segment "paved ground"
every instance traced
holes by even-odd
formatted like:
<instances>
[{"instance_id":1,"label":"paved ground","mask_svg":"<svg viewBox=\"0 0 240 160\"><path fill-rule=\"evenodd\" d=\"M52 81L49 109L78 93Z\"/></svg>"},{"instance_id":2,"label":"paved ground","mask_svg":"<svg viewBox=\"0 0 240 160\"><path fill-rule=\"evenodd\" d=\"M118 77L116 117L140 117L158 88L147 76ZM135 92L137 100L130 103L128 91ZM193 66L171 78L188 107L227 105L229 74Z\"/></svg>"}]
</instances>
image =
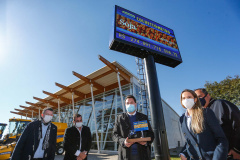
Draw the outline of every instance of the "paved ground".
<instances>
[{"instance_id":1,"label":"paved ground","mask_svg":"<svg viewBox=\"0 0 240 160\"><path fill-rule=\"evenodd\" d=\"M102 152L101 154L95 153L89 153L88 158L88 160L117 160L118 156L116 155L103 154ZM60 155L62 156L56 155L55 158L55 160L63 160L63 157L65 156Z\"/></svg>"}]
</instances>

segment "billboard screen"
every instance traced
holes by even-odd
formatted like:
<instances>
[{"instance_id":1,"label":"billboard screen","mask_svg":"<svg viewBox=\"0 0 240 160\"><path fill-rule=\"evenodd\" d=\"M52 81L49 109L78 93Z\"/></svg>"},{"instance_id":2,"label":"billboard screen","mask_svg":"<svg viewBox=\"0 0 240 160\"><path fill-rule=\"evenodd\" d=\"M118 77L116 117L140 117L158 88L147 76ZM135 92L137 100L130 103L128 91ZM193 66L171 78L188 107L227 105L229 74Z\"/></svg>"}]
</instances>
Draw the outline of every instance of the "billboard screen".
<instances>
[{"instance_id":1,"label":"billboard screen","mask_svg":"<svg viewBox=\"0 0 240 160\"><path fill-rule=\"evenodd\" d=\"M112 38L110 42L110 49L118 51L135 56L142 58L146 57L147 54L152 54L156 62L172 67L176 66L182 62L181 56L173 30L137 14L134 13L118 6L115 6L115 10L114 19Z\"/></svg>"}]
</instances>

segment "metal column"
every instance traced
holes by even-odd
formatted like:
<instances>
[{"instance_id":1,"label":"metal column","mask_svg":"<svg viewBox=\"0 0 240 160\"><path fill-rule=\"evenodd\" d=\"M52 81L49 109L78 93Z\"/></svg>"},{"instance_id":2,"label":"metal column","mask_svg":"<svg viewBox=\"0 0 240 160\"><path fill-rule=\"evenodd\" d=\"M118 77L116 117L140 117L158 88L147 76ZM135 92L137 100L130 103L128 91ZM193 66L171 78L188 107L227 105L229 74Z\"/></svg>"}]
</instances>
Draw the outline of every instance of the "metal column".
<instances>
[{"instance_id":1,"label":"metal column","mask_svg":"<svg viewBox=\"0 0 240 160\"><path fill-rule=\"evenodd\" d=\"M41 119L40 112L40 107L39 110L39 121Z\"/></svg>"},{"instance_id":2,"label":"metal column","mask_svg":"<svg viewBox=\"0 0 240 160\"><path fill-rule=\"evenodd\" d=\"M60 102L58 98L58 112L59 122L61 122L60 111Z\"/></svg>"},{"instance_id":3,"label":"metal column","mask_svg":"<svg viewBox=\"0 0 240 160\"><path fill-rule=\"evenodd\" d=\"M74 119L74 114L75 110L74 103L74 92L72 92L72 101L73 113L73 121Z\"/></svg>"},{"instance_id":4,"label":"metal column","mask_svg":"<svg viewBox=\"0 0 240 160\"><path fill-rule=\"evenodd\" d=\"M95 104L93 94L93 88L92 90L93 84L90 85L91 89L92 103L93 111L94 115L95 123L96 137L97 141L98 153L100 153L99 145L99 141L97 127L97 123L95 111Z\"/></svg>"},{"instance_id":5,"label":"metal column","mask_svg":"<svg viewBox=\"0 0 240 160\"><path fill-rule=\"evenodd\" d=\"M32 111L32 121L33 119L33 109Z\"/></svg>"},{"instance_id":6,"label":"metal column","mask_svg":"<svg viewBox=\"0 0 240 160\"><path fill-rule=\"evenodd\" d=\"M149 98L151 114L152 123L152 127L155 137L154 142L153 140L155 156L155 160L170 160L169 149L168 145L167 136L165 125L163 110L160 93L157 75L154 59L152 55L148 55L148 57L144 59L145 63L146 75L147 78Z\"/></svg>"},{"instance_id":7,"label":"metal column","mask_svg":"<svg viewBox=\"0 0 240 160\"><path fill-rule=\"evenodd\" d=\"M104 125L104 117L105 103L105 87L104 89L103 96L102 109L102 117L101 130L102 130L101 133L101 150L103 150L103 139Z\"/></svg>"},{"instance_id":8,"label":"metal column","mask_svg":"<svg viewBox=\"0 0 240 160\"><path fill-rule=\"evenodd\" d=\"M83 106L83 111L82 118L83 122L85 119L85 109L86 105L85 107L86 103L86 99L84 99Z\"/></svg>"},{"instance_id":9,"label":"metal column","mask_svg":"<svg viewBox=\"0 0 240 160\"><path fill-rule=\"evenodd\" d=\"M118 71L117 75L119 88L121 100L123 110L124 114L126 112L124 102L123 104L123 99L121 86L120 77L119 78L120 73Z\"/></svg>"}]
</instances>

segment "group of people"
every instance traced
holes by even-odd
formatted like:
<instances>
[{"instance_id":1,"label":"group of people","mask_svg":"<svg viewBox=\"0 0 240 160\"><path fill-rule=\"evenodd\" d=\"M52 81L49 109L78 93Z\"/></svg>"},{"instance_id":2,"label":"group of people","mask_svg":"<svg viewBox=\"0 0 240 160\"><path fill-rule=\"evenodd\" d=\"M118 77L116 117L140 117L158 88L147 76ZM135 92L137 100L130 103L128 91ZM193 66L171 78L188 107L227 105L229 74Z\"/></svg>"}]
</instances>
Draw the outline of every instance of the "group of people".
<instances>
[{"instance_id":1,"label":"group of people","mask_svg":"<svg viewBox=\"0 0 240 160\"><path fill-rule=\"evenodd\" d=\"M182 91L180 99L181 101L181 105L186 108L186 112L180 117L180 122L182 130L186 140L186 144L180 154L181 160L197 160L195 159L204 160L240 160L240 113L239 109L235 105L228 101L224 100L217 100L212 98L204 88L200 88L193 91L188 89Z\"/></svg>"},{"instance_id":2,"label":"group of people","mask_svg":"<svg viewBox=\"0 0 240 160\"><path fill-rule=\"evenodd\" d=\"M54 160L55 156L56 149L57 131L57 127L52 123L51 123L53 115L53 108L45 108L42 113L41 120L37 120L28 124L25 129L23 133L19 139L16 145L13 153L10 160ZM64 147L65 153L64 160L87 160L88 153L91 147L92 142L90 128L83 125L82 116L79 114L74 114L73 126L66 129L64 137Z\"/></svg>"},{"instance_id":3,"label":"group of people","mask_svg":"<svg viewBox=\"0 0 240 160\"><path fill-rule=\"evenodd\" d=\"M183 134L186 140L186 143L179 156L183 160L240 160L240 111L235 105L225 100L217 100L212 98L204 88L193 90L186 89L182 92L180 97L181 105L187 110L180 118L180 123ZM151 144L154 139L154 134L147 116L137 111L137 103L135 97L131 95L128 95L125 100L125 104L127 112L119 115L116 118L112 139L118 144L118 160L151 160ZM53 160L55 156L57 128L51 121L53 114L53 110L50 108L46 108L43 112L41 120L34 121L27 126L19 140L12 155L12 160ZM64 145L65 153L64 160L86 160L89 151L91 147L91 133L89 127L82 125L82 116L77 113L74 117L73 126L66 129L64 137ZM138 122L143 121L147 122L148 129L141 132L135 132L137 138L150 137L150 141L146 139L134 142L129 140L130 134L134 129L134 122Z\"/></svg>"}]
</instances>

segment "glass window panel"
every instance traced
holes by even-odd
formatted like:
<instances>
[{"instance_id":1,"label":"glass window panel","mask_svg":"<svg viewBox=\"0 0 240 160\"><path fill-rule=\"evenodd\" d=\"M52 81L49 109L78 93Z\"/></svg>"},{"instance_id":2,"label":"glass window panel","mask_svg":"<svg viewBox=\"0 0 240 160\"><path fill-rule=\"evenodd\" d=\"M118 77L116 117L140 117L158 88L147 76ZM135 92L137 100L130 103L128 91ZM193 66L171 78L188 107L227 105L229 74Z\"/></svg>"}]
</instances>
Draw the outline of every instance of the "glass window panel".
<instances>
[{"instance_id":1,"label":"glass window panel","mask_svg":"<svg viewBox=\"0 0 240 160\"><path fill-rule=\"evenodd\" d=\"M93 149L97 150L97 142L92 142L91 149Z\"/></svg>"},{"instance_id":2,"label":"glass window panel","mask_svg":"<svg viewBox=\"0 0 240 160\"><path fill-rule=\"evenodd\" d=\"M114 142L106 142L104 150L114 150Z\"/></svg>"}]
</instances>

